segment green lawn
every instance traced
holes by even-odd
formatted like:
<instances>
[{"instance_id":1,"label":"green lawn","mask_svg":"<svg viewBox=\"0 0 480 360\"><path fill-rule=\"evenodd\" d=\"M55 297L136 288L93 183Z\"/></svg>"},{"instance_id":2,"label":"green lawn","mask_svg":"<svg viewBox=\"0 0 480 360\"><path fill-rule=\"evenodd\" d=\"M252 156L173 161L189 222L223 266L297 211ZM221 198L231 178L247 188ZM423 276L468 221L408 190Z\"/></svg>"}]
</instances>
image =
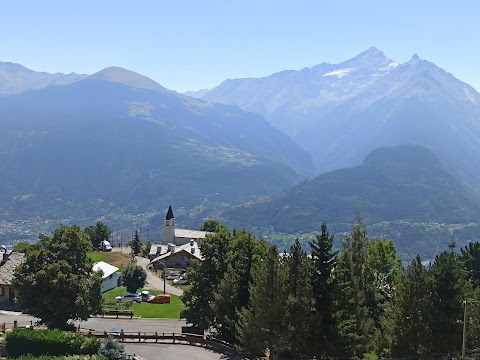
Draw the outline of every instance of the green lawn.
<instances>
[{"instance_id":1,"label":"green lawn","mask_svg":"<svg viewBox=\"0 0 480 360\"><path fill-rule=\"evenodd\" d=\"M95 262L103 261L119 268L120 273L127 264L131 258L130 254L115 252L88 252L87 254L90 259Z\"/></svg>"},{"instance_id":2,"label":"green lawn","mask_svg":"<svg viewBox=\"0 0 480 360\"><path fill-rule=\"evenodd\" d=\"M134 302L129 309L134 310L134 316L145 318L165 318L180 319L180 312L185 308L179 296L171 295L171 304L151 304L144 302L139 304ZM118 287L106 292L103 295L106 305L113 305L115 297L126 294L127 292L125 287ZM142 289L137 291L148 290L153 296L161 292L158 291L146 289Z\"/></svg>"}]
</instances>

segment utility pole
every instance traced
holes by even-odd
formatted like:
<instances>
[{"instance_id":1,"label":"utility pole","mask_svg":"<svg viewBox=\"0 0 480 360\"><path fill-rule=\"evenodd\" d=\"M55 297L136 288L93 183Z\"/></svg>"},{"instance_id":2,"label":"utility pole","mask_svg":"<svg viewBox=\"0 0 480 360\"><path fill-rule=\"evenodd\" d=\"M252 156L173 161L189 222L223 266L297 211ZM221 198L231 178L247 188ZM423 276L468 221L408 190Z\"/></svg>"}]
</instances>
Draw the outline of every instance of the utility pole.
<instances>
[{"instance_id":1,"label":"utility pole","mask_svg":"<svg viewBox=\"0 0 480 360\"><path fill-rule=\"evenodd\" d=\"M464 300L464 315L463 330L462 349L462 360L464 360L466 359L465 355L466 349L466 341L467 323L467 300Z\"/></svg>"}]
</instances>

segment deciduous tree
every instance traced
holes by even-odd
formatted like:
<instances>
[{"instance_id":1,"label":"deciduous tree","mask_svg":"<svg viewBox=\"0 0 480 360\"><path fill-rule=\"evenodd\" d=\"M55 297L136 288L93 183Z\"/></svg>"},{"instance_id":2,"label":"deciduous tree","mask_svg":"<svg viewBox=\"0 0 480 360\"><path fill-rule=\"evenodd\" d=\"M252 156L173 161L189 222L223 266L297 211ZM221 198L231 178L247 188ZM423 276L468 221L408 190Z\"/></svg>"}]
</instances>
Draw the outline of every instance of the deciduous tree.
<instances>
[{"instance_id":1,"label":"deciduous tree","mask_svg":"<svg viewBox=\"0 0 480 360\"><path fill-rule=\"evenodd\" d=\"M129 264L125 269L123 273L122 280L123 285L126 287L129 293L135 293L138 289L143 287L145 283L147 277L147 273L141 266L134 264Z\"/></svg>"},{"instance_id":2,"label":"deciduous tree","mask_svg":"<svg viewBox=\"0 0 480 360\"><path fill-rule=\"evenodd\" d=\"M112 230L106 225L102 222L100 221L95 224L95 226L90 226L86 228L85 228L84 232L90 237L90 240L94 249L98 249L102 241L109 241L110 238L112 234Z\"/></svg>"},{"instance_id":3,"label":"deciduous tree","mask_svg":"<svg viewBox=\"0 0 480 360\"><path fill-rule=\"evenodd\" d=\"M61 226L54 231L52 236L40 235L40 241L33 246L26 254L25 260L17 269L15 273L14 285L18 292L17 299L22 307L29 310L32 315L39 318L50 328L66 329L70 320L86 320L92 314L101 312L101 287L102 281L101 274L92 272L92 261L88 258L87 253L91 248L91 244L87 235L77 226Z\"/></svg>"},{"instance_id":4,"label":"deciduous tree","mask_svg":"<svg viewBox=\"0 0 480 360\"><path fill-rule=\"evenodd\" d=\"M202 329L208 329L213 323L215 315L212 306L215 299L215 294L228 268L228 255L231 248L232 238L231 232L225 226L219 226L214 234L209 235L203 240L199 246L204 261L193 261L191 269L188 270L187 275L191 285L184 292L182 299L186 307L183 314L187 321Z\"/></svg>"}]
</instances>

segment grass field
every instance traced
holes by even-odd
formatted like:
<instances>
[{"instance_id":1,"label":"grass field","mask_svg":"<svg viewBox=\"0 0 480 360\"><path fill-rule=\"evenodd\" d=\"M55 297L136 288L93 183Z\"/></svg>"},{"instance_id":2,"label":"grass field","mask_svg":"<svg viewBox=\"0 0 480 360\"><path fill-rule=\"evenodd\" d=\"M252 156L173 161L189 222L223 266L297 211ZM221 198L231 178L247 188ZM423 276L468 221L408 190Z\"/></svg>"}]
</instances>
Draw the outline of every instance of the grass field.
<instances>
[{"instance_id":1,"label":"grass field","mask_svg":"<svg viewBox=\"0 0 480 360\"><path fill-rule=\"evenodd\" d=\"M130 254L115 252L88 252L87 254L90 259L94 262L104 261L119 268L121 273L121 269L125 267L128 263L131 258Z\"/></svg>"},{"instance_id":2,"label":"grass field","mask_svg":"<svg viewBox=\"0 0 480 360\"><path fill-rule=\"evenodd\" d=\"M179 296L171 295L171 304L150 304L145 302L139 304L134 302L130 308L130 309L134 311L134 316L145 318L165 318L180 319L180 312L185 308ZM127 292L125 287L118 287L106 292L103 295L104 301L110 303L115 302L115 297L126 294ZM161 292L158 291L145 289L141 289L137 291L148 290L153 296Z\"/></svg>"}]
</instances>

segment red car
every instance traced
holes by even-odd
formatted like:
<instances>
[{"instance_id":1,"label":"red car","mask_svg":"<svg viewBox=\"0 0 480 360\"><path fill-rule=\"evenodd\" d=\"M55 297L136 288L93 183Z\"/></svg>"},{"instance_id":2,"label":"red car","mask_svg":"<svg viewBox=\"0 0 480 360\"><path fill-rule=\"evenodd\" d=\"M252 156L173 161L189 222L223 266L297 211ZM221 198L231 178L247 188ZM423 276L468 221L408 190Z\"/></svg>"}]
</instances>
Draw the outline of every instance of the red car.
<instances>
[{"instance_id":1,"label":"red car","mask_svg":"<svg viewBox=\"0 0 480 360\"><path fill-rule=\"evenodd\" d=\"M153 297L151 297L148 301L148 303L159 304L163 304L170 303L171 299L170 294L160 294Z\"/></svg>"}]
</instances>

